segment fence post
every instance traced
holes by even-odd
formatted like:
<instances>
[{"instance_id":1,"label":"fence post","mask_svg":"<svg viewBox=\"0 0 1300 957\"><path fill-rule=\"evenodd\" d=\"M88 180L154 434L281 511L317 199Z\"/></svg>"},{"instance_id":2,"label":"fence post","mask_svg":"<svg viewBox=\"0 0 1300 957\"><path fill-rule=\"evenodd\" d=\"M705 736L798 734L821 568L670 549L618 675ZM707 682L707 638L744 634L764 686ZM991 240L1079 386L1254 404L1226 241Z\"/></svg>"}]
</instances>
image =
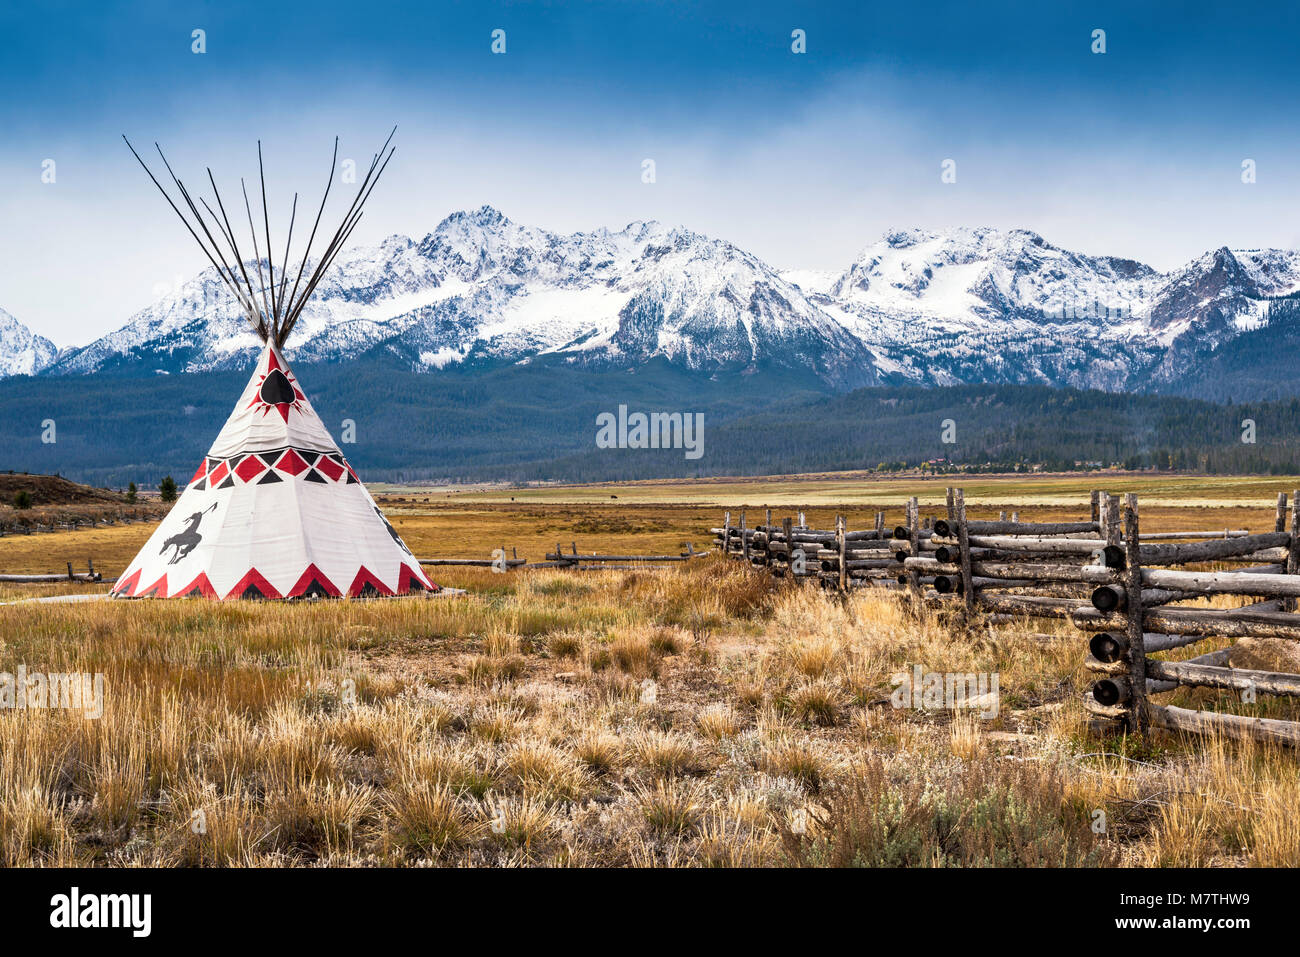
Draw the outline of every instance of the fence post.
<instances>
[{"instance_id":1,"label":"fence post","mask_svg":"<svg viewBox=\"0 0 1300 957\"><path fill-rule=\"evenodd\" d=\"M975 611L975 595L973 585L972 568L966 510L964 500L964 490L959 488L954 491L954 506L956 513L956 522L960 555L960 562L965 604L965 612L968 625L973 622Z\"/></svg>"},{"instance_id":2,"label":"fence post","mask_svg":"<svg viewBox=\"0 0 1300 957\"><path fill-rule=\"evenodd\" d=\"M1124 525L1126 556L1126 602L1130 673L1126 723L1131 732L1144 733L1148 725L1146 686L1146 664L1143 631L1142 577L1138 501L1135 493L1127 493L1125 498Z\"/></svg>"},{"instance_id":3,"label":"fence post","mask_svg":"<svg viewBox=\"0 0 1300 957\"><path fill-rule=\"evenodd\" d=\"M1290 539L1285 567L1286 574L1296 574L1300 569L1300 490L1293 490L1291 498ZM1287 611L1294 611L1296 607L1296 600L1288 597L1283 604L1283 609Z\"/></svg>"},{"instance_id":4,"label":"fence post","mask_svg":"<svg viewBox=\"0 0 1300 957\"><path fill-rule=\"evenodd\" d=\"M746 535L746 511L742 509L740 513L740 524L739 528L741 540L741 549L742 557L747 563L749 560L749 540Z\"/></svg>"},{"instance_id":5,"label":"fence post","mask_svg":"<svg viewBox=\"0 0 1300 957\"><path fill-rule=\"evenodd\" d=\"M847 594L849 580L847 565L847 552L846 521L845 516L841 515L837 517L836 533L839 556L839 575L838 582L840 593Z\"/></svg>"},{"instance_id":6,"label":"fence post","mask_svg":"<svg viewBox=\"0 0 1300 957\"><path fill-rule=\"evenodd\" d=\"M1105 520L1105 544L1118 546L1121 542L1121 527L1120 504L1118 497L1103 492L1103 501Z\"/></svg>"},{"instance_id":7,"label":"fence post","mask_svg":"<svg viewBox=\"0 0 1300 957\"><path fill-rule=\"evenodd\" d=\"M729 556L731 552L730 538L731 528L731 514L729 510L724 513L723 538L723 552L724 556ZM560 550L557 544L557 552Z\"/></svg>"},{"instance_id":8,"label":"fence post","mask_svg":"<svg viewBox=\"0 0 1300 957\"><path fill-rule=\"evenodd\" d=\"M909 532L909 556L918 558L920 554L919 543L919 499L913 495L908 504L908 519L907 524ZM919 580L919 573L913 569L908 571L908 578L911 594L916 601L918 610L922 599L922 591Z\"/></svg>"},{"instance_id":9,"label":"fence post","mask_svg":"<svg viewBox=\"0 0 1300 957\"><path fill-rule=\"evenodd\" d=\"M1277 498L1275 525L1275 532L1280 533L1286 531L1287 525L1286 521L1287 499L1287 494L1284 492L1279 492Z\"/></svg>"}]
</instances>

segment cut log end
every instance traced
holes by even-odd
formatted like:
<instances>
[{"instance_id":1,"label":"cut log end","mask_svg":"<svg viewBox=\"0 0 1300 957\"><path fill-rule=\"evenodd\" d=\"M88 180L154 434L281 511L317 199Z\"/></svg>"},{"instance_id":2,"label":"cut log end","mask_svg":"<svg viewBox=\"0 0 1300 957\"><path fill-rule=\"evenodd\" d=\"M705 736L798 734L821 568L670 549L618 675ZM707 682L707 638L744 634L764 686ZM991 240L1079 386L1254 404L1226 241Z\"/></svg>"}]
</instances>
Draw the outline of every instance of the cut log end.
<instances>
[{"instance_id":1,"label":"cut log end","mask_svg":"<svg viewBox=\"0 0 1300 957\"><path fill-rule=\"evenodd\" d=\"M1104 632L1093 635L1089 642L1089 650L1093 657L1102 662L1107 663L1117 662L1124 656L1128 646L1128 638L1123 635Z\"/></svg>"},{"instance_id":2,"label":"cut log end","mask_svg":"<svg viewBox=\"0 0 1300 957\"><path fill-rule=\"evenodd\" d=\"M1099 704L1108 707L1116 706L1125 702L1129 699L1130 691L1127 679L1116 677L1100 679L1093 685L1092 692L1094 700Z\"/></svg>"},{"instance_id":3,"label":"cut log end","mask_svg":"<svg viewBox=\"0 0 1300 957\"><path fill-rule=\"evenodd\" d=\"M1103 585L1095 589L1091 596L1091 602L1098 611L1105 612L1120 610L1126 604L1126 596L1123 590L1113 585Z\"/></svg>"}]
</instances>

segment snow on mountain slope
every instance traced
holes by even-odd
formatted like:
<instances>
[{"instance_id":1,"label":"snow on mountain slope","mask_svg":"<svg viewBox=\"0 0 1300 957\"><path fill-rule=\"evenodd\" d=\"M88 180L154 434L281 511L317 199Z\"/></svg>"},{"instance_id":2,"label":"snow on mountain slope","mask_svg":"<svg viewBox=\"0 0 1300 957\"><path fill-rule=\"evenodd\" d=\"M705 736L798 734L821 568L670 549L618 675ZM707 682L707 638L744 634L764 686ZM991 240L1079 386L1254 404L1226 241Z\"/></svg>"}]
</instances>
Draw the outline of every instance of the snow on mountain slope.
<instances>
[{"instance_id":1,"label":"snow on mountain slope","mask_svg":"<svg viewBox=\"0 0 1300 957\"><path fill-rule=\"evenodd\" d=\"M522 361L542 354L561 354L576 363L632 365L660 356L695 370L712 371L770 363L813 371L835 385L853 387L878 381L868 349L762 261L728 243L654 223L632 223L623 230L561 235L513 223L495 209L452 214L420 242L393 236L376 248L355 248L341 256L317 290L287 346L297 357L325 360L378 348L425 368L445 368L449 362L484 360ZM251 332L213 270L207 271L138 315L122 329L62 359L55 371L84 373L123 360L145 361L163 369L194 370L245 366L256 350Z\"/></svg>"},{"instance_id":2,"label":"snow on mountain slope","mask_svg":"<svg viewBox=\"0 0 1300 957\"><path fill-rule=\"evenodd\" d=\"M377 350L429 372L487 362L529 362L542 355L585 366L630 368L656 357L702 372L754 369L769 364L811 373L836 389L889 382L1037 382L1116 390L1176 380L1195 354L1261 325L1270 298L1300 290L1300 252L1217 249L1166 275L1130 259L1077 253L1052 245L1032 231L977 228L890 230L842 272L778 271L731 243L653 222L565 235L520 224L487 207L450 215L421 240L393 235L377 246L346 249L319 287L287 345L297 359L327 361ZM47 372L87 372L116 365L170 371L245 367L257 352L254 338L230 295L210 269L143 311L115 333L59 357Z\"/></svg>"},{"instance_id":3,"label":"snow on mountain slope","mask_svg":"<svg viewBox=\"0 0 1300 957\"><path fill-rule=\"evenodd\" d=\"M1207 254L1168 275L1129 259L1081 254L1055 247L1031 231L961 228L938 233L915 229L889 231L813 301L834 316L870 348L885 378L928 382L1019 381L1117 389L1132 385L1134 377L1148 372L1158 380L1176 375L1180 356L1258 325L1266 311L1264 296L1286 294L1300 287L1300 255L1274 250L1252 251L1238 259L1226 249Z\"/></svg>"},{"instance_id":4,"label":"snow on mountain slope","mask_svg":"<svg viewBox=\"0 0 1300 957\"><path fill-rule=\"evenodd\" d=\"M0 377L19 375L32 375L40 372L53 362L58 351L52 342L34 333L5 310L0 309Z\"/></svg>"}]
</instances>

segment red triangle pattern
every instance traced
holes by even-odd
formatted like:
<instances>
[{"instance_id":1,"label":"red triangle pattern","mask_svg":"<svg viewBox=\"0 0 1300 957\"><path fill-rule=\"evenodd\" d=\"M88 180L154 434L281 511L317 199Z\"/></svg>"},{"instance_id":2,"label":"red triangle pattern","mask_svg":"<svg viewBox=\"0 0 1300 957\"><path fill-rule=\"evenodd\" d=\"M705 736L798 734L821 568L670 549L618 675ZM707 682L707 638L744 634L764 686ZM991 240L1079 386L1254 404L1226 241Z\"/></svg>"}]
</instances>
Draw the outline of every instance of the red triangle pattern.
<instances>
[{"instance_id":1,"label":"red triangle pattern","mask_svg":"<svg viewBox=\"0 0 1300 957\"><path fill-rule=\"evenodd\" d=\"M168 597L167 588L167 577L165 572L155 583L139 592L135 597L144 598L149 597L164 598Z\"/></svg>"},{"instance_id":2,"label":"red triangle pattern","mask_svg":"<svg viewBox=\"0 0 1300 957\"><path fill-rule=\"evenodd\" d=\"M201 572L187 587L175 591L173 597L184 597L196 592L204 598L215 599L219 597L205 573Z\"/></svg>"},{"instance_id":3,"label":"red triangle pattern","mask_svg":"<svg viewBox=\"0 0 1300 957\"><path fill-rule=\"evenodd\" d=\"M142 571L138 568L132 575L125 579L118 582L112 589L111 594L118 596L133 597L135 589L138 585Z\"/></svg>"},{"instance_id":4,"label":"red triangle pattern","mask_svg":"<svg viewBox=\"0 0 1300 957\"><path fill-rule=\"evenodd\" d=\"M263 598L270 599L283 598L254 567L226 594L225 599L240 598L250 585L255 587L261 594Z\"/></svg>"},{"instance_id":5,"label":"red triangle pattern","mask_svg":"<svg viewBox=\"0 0 1300 957\"><path fill-rule=\"evenodd\" d=\"M366 585L373 587L375 591L384 596L391 596L395 593L367 569L363 565L359 570L348 591L348 597L357 597Z\"/></svg>"},{"instance_id":6,"label":"red triangle pattern","mask_svg":"<svg viewBox=\"0 0 1300 957\"><path fill-rule=\"evenodd\" d=\"M409 594L413 590L412 585L416 586L414 590L418 591L422 589L434 592L440 591L441 587L435 584L423 574L421 570L416 570L403 563L400 569L396 594L401 595Z\"/></svg>"},{"instance_id":7,"label":"red triangle pattern","mask_svg":"<svg viewBox=\"0 0 1300 957\"><path fill-rule=\"evenodd\" d=\"M287 594L281 596L256 569L252 569L223 597L227 600L241 598L251 584L267 599L293 598L304 595L315 581L333 598L342 598L341 590L314 565L310 564ZM169 594L165 574L152 585L137 592L142 571L138 570L114 587L112 594L119 597L191 597L196 595L216 600L221 598L205 573L200 572L193 581ZM434 592L440 591L441 587L434 583L419 569L403 563L400 568L396 591L389 588L364 566L360 568L348 591L348 597L358 597L367 584L382 596L406 595L423 590Z\"/></svg>"},{"instance_id":8,"label":"red triangle pattern","mask_svg":"<svg viewBox=\"0 0 1300 957\"><path fill-rule=\"evenodd\" d=\"M295 584L286 597L297 597L305 594L314 582L319 583L331 597L341 597L340 591L314 564L309 564L307 569Z\"/></svg>"}]
</instances>

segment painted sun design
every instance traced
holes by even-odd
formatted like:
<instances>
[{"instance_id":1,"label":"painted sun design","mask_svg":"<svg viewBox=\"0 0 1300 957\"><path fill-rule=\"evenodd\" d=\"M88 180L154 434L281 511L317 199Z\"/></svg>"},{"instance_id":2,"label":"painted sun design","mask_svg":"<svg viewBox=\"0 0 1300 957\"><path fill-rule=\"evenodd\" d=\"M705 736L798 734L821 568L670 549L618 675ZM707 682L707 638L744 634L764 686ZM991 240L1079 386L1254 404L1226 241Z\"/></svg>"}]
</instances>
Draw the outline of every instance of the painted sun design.
<instances>
[{"instance_id":1,"label":"painted sun design","mask_svg":"<svg viewBox=\"0 0 1300 957\"><path fill-rule=\"evenodd\" d=\"M292 376L281 369L273 352L269 358L268 372L261 377L259 389L248 407L260 409L262 414L266 416L273 408L287 424L290 410L301 410L302 405L306 400L304 394L298 389Z\"/></svg>"}]
</instances>

